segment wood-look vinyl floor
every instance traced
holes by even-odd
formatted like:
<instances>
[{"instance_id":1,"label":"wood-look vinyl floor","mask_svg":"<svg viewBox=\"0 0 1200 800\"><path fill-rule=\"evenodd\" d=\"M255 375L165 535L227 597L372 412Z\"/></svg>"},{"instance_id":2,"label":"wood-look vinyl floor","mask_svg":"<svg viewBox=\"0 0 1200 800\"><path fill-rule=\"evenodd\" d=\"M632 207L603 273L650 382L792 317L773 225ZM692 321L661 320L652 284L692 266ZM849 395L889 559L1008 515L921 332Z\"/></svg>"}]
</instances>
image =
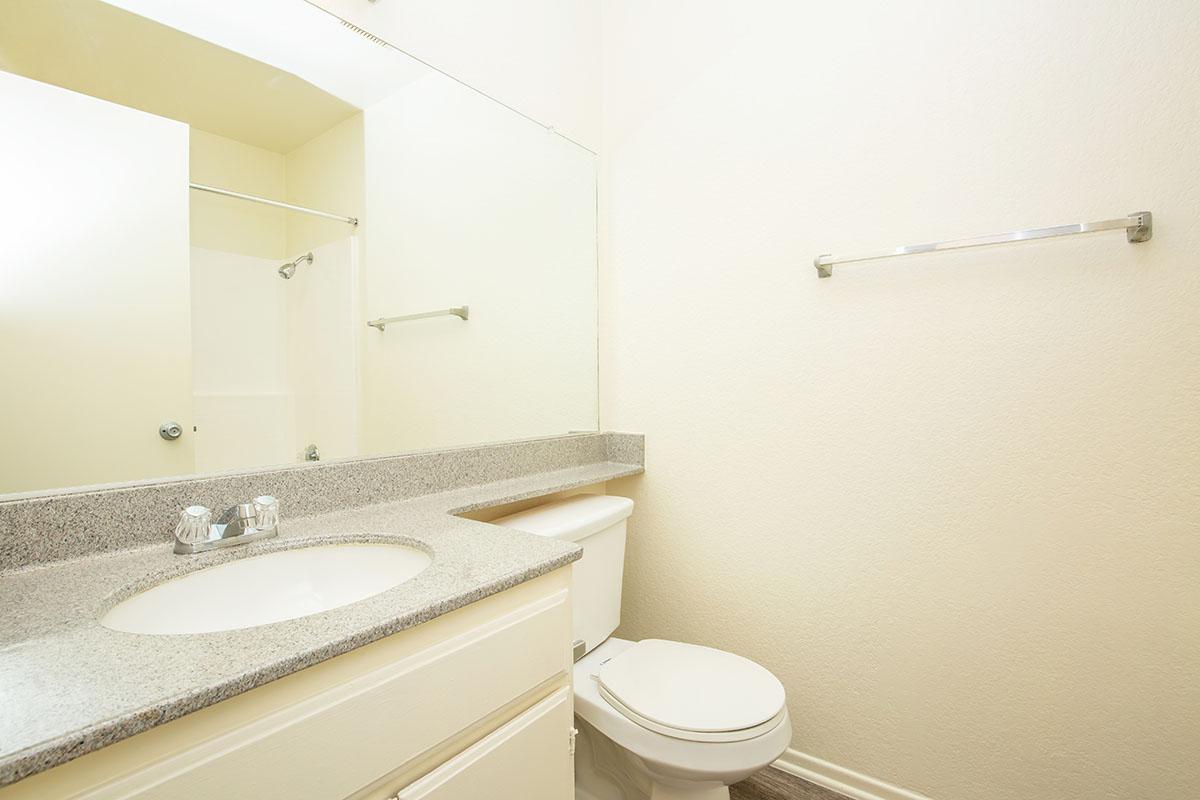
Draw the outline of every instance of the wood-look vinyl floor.
<instances>
[{"instance_id":1,"label":"wood-look vinyl floor","mask_svg":"<svg viewBox=\"0 0 1200 800\"><path fill-rule=\"evenodd\" d=\"M773 768L769 767L730 787L731 800L847 800L844 796Z\"/></svg>"}]
</instances>

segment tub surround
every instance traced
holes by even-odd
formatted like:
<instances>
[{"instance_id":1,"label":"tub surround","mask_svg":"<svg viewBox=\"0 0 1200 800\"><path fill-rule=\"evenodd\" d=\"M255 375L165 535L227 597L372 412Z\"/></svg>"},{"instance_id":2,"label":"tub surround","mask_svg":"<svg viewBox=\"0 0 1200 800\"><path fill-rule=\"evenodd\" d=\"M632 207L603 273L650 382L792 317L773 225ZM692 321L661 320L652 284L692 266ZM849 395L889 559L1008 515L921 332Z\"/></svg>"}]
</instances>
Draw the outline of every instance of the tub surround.
<instances>
[{"instance_id":1,"label":"tub surround","mask_svg":"<svg viewBox=\"0 0 1200 800\"><path fill-rule=\"evenodd\" d=\"M0 785L4 785L466 605L572 563L581 553L575 545L453 516L460 513L563 491L643 472L642 437L628 434L582 434L470 448L63 493L0 502L0 611L0 683L4 688L5 713L0 718ZM358 603L310 616L255 628L186 636L150 636L109 631L97 621L115 603L162 580L225 561L297 546L352 542L397 542L429 551L433 564L410 581ZM227 550L181 557L170 552L172 522L180 507L197 502L220 508L264 491L279 496L284 517L279 538Z\"/></svg>"}]
</instances>

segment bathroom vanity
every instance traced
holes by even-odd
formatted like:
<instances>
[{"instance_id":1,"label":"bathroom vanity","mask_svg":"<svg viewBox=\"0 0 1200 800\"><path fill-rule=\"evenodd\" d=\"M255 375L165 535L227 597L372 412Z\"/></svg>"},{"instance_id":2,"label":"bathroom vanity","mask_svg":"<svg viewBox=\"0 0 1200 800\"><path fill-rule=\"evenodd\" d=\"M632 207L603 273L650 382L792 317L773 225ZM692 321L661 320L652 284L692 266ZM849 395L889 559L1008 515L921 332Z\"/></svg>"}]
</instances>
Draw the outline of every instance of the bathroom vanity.
<instances>
[{"instance_id":1,"label":"bathroom vanity","mask_svg":"<svg viewBox=\"0 0 1200 800\"><path fill-rule=\"evenodd\" d=\"M568 567L561 569L426 623L257 688L0 791L1 798L159 798L177 800L219 797L358 798L570 798L572 785Z\"/></svg>"},{"instance_id":2,"label":"bathroom vanity","mask_svg":"<svg viewBox=\"0 0 1200 800\"><path fill-rule=\"evenodd\" d=\"M218 552L176 556L162 529L147 543L0 571L1 680L5 697L0 733L0 798L167 798L258 797L319 798L569 798L573 795L570 572L577 546L478 521L542 498L642 472L641 437L587 434L384 459L312 466L0 503L0 539L9 543L20 524L40 521L42 555L62 555L117 527L104 520L112 510L193 492L201 498L255 481L281 497L280 537ZM352 547L395 543L429 554L429 565L392 589L329 611L254 627L194 634L155 635L112 630L99 622L116 605L173 577L255 555L315 547ZM55 534L52 522L89 508L98 527ZM32 555L8 549L9 562ZM289 517L287 508L318 513ZM393 497L379 503L381 483ZM325 486L325 498L314 499L315 486Z\"/></svg>"}]
</instances>

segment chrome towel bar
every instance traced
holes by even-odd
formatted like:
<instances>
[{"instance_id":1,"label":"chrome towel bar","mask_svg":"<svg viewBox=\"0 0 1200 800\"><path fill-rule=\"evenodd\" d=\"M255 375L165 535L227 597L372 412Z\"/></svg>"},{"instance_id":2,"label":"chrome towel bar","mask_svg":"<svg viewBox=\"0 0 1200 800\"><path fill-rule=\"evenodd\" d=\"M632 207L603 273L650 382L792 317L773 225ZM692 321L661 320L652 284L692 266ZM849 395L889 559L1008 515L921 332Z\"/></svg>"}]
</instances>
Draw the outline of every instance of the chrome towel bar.
<instances>
[{"instance_id":1,"label":"chrome towel bar","mask_svg":"<svg viewBox=\"0 0 1200 800\"><path fill-rule=\"evenodd\" d=\"M376 328L381 331L385 330L386 325L393 323L437 317L444 316L455 316L465 321L469 318L469 306L463 306L433 311L416 313L405 315L375 319L367 322L368 326Z\"/></svg>"},{"instance_id":2,"label":"chrome towel bar","mask_svg":"<svg viewBox=\"0 0 1200 800\"><path fill-rule=\"evenodd\" d=\"M1120 218L1014 231L962 239L903 246L893 249L845 256L821 255L814 259L814 265L820 278L831 277L833 265L910 255L1080 234L1121 229L1126 230L1128 243L1148 242L1152 237L1152 214L1148 211L1142 211Z\"/></svg>"}]
</instances>

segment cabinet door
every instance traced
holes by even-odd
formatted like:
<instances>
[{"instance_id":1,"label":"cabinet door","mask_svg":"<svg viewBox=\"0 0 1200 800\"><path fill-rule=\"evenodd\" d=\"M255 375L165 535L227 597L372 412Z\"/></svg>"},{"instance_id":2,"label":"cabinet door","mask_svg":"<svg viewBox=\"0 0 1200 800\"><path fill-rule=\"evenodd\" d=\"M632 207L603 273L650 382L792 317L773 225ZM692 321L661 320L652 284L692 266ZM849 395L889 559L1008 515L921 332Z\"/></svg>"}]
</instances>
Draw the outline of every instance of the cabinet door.
<instances>
[{"instance_id":1,"label":"cabinet door","mask_svg":"<svg viewBox=\"0 0 1200 800\"><path fill-rule=\"evenodd\" d=\"M571 688L564 687L416 782L409 785L392 797L398 800L552 800L571 800L574 795L571 745L573 716Z\"/></svg>"}]
</instances>

